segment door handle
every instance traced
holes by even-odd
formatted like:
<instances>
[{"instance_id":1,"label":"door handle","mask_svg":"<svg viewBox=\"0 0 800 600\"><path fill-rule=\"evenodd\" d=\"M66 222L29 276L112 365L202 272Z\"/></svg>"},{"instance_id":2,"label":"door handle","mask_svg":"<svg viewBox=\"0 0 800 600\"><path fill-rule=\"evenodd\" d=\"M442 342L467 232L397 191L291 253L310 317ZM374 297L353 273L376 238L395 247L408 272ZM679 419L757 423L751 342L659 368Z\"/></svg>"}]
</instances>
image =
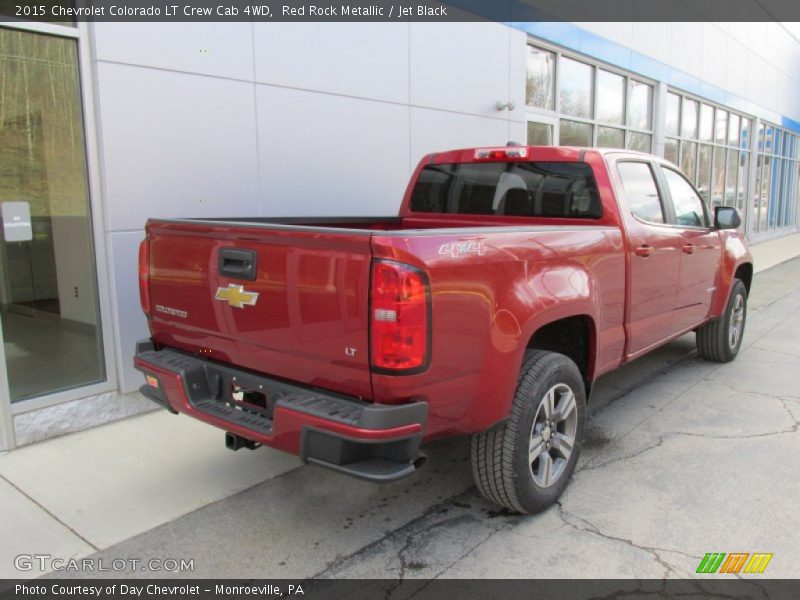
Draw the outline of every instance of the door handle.
<instances>
[{"instance_id":1,"label":"door handle","mask_svg":"<svg viewBox=\"0 0 800 600\"><path fill-rule=\"evenodd\" d=\"M682 247L682 251L687 254L693 254L695 250L695 246L692 244L687 244Z\"/></svg>"},{"instance_id":2,"label":"door handle","mask_svg":"<svg viewBox=\"0 0 800 600\"><path fill-rule=\"evenodd\" d=\"M220 275L235 279L254 280L256 277L256 271L257 257L255 251L235 248L221 248L219 255L219 263L218 267Z\"/></svg>"},{"instance_id":3,"label":"door handle","mask_svg":"<svg viewBox=\"0 0 800 600\"><path fill-rule=\"evenodd\" d=\"M635 251L636 255L643 257L649 257L654 252L654 248L650 246L645 244L636 248Z\"/></svg>"}]
</instances>

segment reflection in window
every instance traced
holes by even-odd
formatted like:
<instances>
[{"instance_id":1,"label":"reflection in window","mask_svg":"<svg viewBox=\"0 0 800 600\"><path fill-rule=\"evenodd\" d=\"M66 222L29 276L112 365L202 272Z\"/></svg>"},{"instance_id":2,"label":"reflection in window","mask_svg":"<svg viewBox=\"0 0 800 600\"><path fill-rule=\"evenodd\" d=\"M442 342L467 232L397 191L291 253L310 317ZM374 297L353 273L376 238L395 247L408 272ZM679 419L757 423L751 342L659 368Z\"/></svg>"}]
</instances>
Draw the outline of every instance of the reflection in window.
<instances>
[{"instance_id":1,"label":"reflection in window","mask_svg":"<svg viewBox=\"0 0 800 600\"><path fill-rule=\"evenodd\" d=\"M651 149L651 136L648 134L630 131L628 137L628 149L642 152L649 153Z\"/></svg>"},{"instance_id":2,"label":"reflection in window","mask_svg":"<svg viewBox=\"0 0 800 600\"><path fill-rule=\"evenodd\" d=\"M710 194L711 173L712 147L713 146L702 144L699 146L698 161L698 168L696 182L697 189L703 199L708 202Z\"/></svg>"},{"instance_id":3,"label":"reflection in window","mask_svg":"<svg viewBox=\"0 0 800 600\"><path fill-rule=\"evenodd\" d=\"M560 63L559 84L559 107L561 112L568 115L586 118L591 118L592 80L592 66L579 62L563 56Z\"/></svg>"},{"instance_id":4,"label":"reflection in window","mask_svg":"<svg viewBox=\"0 0 800 600\"><path fill-rule=\"evenodd\" d=\"M746 200L747 200L749 176L750 153L745 152L741 152L739 157L738 182L736 197L736 206L744 214L747 204Z\"/></svg>"},{"instance_id":5,"label":"reflection in window","mask_svg":"<svg viewBox=\"0 0 800 600\"><path fill-rule=\"evenodd\" d=\"M666 134L670 136L675 136L679 135L679 122L680 96L673 93L668 93L667 96L665 111L666 115Z\"/></svg>"},{"instance_id":6,"label":"reflection in window","mask_svg":"<svg viewBox=\"0 0 800 600\"><path fill-rule=\"evenodd\" d=\"M531 107L549 110L554 110L555 68L555 54L546 50L532 46L528 46L527 63L526 96L526 104Z\"/></svg>"},{"instance_id":7,"label":"reflection in window","mask_svg":"<svg viewBox=\"0 0 800 600\"><path fill-rule=\"evenodd\" d=\"M625 131L622 129L602 126L598 126L597 131L597 147L618 148L624 148L624 143Z\"/></svg>"},{"instance_id":8,"label":"reflection in window","mask_svg":"<svg viewBox=\"0 0 800 600\"><path fill-rule=\"evenodd\" d=\"M697 138L697 121L698 103L695 101L685 97L683 100L681 122L681 133L682 137Z\"/></svg>"},{"instance_id":9,"label":"reflection in window","mask_svg":"<svg viewBox=\"0 0 800 600\"><path fill-rule=\"evenodd\" d=\"M678 163L678 140L668 138L665 142L665 146L664 155L665 159L677 165Z\"/></svg>"},{"instance_id":10,"label":"reflection in window","mask_svg":"<svg viewBox=\"0 0 800 600\"><path fill-rule=\"evenodd\" d=\"M676 224L693 227L707 227L707 222L701 199L698 196L682 175L665 167L662 171L668 187L674 208L675 214Z\"/></svg>"},{"instance_id":11,"label":"reflection in window","mask_svg":"<svg viewBox=\"0 0 800 600\"><path fill-rule=\"evenodd\" d=\"M731 113L729 118L728 139L728 145L738 146L739 140L740 119L738 115Z\"/></svg>"},{"instance_id":12,"label":"reflection in window","mask_svg":"<svg viewBox=\"0 0 800 600\"><path fill-rule=\"evenodd\" d=\"M628 125L638 129L651 129L652 117L652 101L653 89L651 85L633 80L629 80L628 87Z\"/></svg>"},{"instance_id":13,"label":"reflection in window","mask_svg":"<svg viewBox=\"0 0 800 600\"><path fill-rule=\"evenodd\" d=\"M559 141L560 145L569 146L587 147L592 146L592 126L591 124L561 119L560 124L560 137Z\"/></svg>"},{"instance_id":14,"label":"reflection in window","mask_svg":"<svg viewBox=\"0 0 800 600\"><path fill-rule=\"evenodd\" d=\"M94 260L76 40L0 28L0 202L15 201L30 210L31 231L18 241L4 239L0 244L0 312L5 346L6 370L13 402L103 381L105 377Z\"/></svg>"},{"instance_id":15,"label":"reflection in window","mask_svg":"<svg viewBox=\"0 0 800 600\"><path fill-rule=\"evenodd\" d=\"M625 82L622 76L600 69L597 78L598 85L597 94L597 120L613 124L623 124L623 118Z\"/></svg>"},{"instance_id":16,"label":"reflection in window","mask_svg":"<svg viewBox=\"0 0 800 600\"><path fill-rule=\"evenodd\" d=\"M724 204L725 166L725 148L716 147L714 148L711 187L711 207L720 206Z\"/></svg>"},{"instance_id":17,"label":"reflection in window","mask_svg":"<svg viewBox=\"0 0 800 600\"><path fill-rule=\"evenodd\" d=\"M712 141L713 135L713 127L714 125L713 120L714 110L712 106L703 103L700 108L700 116L699 137L700 141Z\"/></svg>"},{"instance_id":18,"label":"reflection in window","mask_svg":"<svg viewBox=\"0 0 800 600\"><path fill-rule=\"evenodd\" d=\"M631 212L636 216L643 220L655 223L665 223L663 209L651 168L648 164L639 162L619 162L618 167L619 174Z\"/></svg>"},{"instance_id":19,"label":"reflection in window","mask_svg":"<svg viewBox=\"0 0 800 600\"><path fill-rule=\"evenodd\" d=\"M739 159L739 152L736 150L727 150L725 190L723 203L727 206L733 206L738 207L739 203L737 197L737 182Z\"/></svg>"},{"instance_id":20,"label":"reflection in window","mask_svg":"<svg viewBox=\"0 0 800 600\"><path fill-rule=\"evenodd\" d=\"M413 212L576 218L598 218L602 216L602 208L592 170L586 163L566 162L524 162L516 163L494 162L488 163L445 164L424 167L412 194L411 208Z\"/></svg>"},{"instance_id":21,"label":"reflection in window","mask_svg":"<svg viewBox=\"0 0 800 600\"><path fill-rule=\"evenodd\" d=\"M544 123L529 121L527 124L527 144L533 146L547 146L552 145L552 125Z\"/></svg>"},{"instance_id":22,"label":"reflection in window","mask_svg":"<svg viewBox=\"0 0 800 600\"><path fill-rule=\"evenodd\" d=\"M728 113L720 109L716 109L714 142L721 144L725 144L727 139L727 123Z\"/></svg>"},{"instance_id":23,"label":"reflection in window","mask_svg":"<svg viewBox=\"0 0 800 600\"><path fill-rule=\"evenodd\" d=\"M693 142L684 142L681 143L680 166L681 170L688 176L690 180L694 180L696 173L696 166L697 144Z\"/></svg>"}]
</instances>

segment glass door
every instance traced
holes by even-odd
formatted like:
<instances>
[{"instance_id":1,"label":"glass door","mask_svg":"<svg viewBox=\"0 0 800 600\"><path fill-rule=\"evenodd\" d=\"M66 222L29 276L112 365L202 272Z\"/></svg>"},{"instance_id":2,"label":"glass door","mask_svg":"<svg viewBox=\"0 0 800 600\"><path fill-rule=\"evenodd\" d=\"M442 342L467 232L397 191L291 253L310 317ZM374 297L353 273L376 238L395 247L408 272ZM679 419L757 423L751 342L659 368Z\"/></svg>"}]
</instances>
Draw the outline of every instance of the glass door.
<instances>
[{"instance_id":1,"label":"glass door","mask_svg":"<svg viewBox=\"0 0 800 600\"><path fill-rule=\"evenodd\" d=\"M102 345L87 174L86 156L76 40L0 27L0 218L0 315L7 390L11 404L34 398L103 381L106 377Z\"/></svg>"}]
</instances>

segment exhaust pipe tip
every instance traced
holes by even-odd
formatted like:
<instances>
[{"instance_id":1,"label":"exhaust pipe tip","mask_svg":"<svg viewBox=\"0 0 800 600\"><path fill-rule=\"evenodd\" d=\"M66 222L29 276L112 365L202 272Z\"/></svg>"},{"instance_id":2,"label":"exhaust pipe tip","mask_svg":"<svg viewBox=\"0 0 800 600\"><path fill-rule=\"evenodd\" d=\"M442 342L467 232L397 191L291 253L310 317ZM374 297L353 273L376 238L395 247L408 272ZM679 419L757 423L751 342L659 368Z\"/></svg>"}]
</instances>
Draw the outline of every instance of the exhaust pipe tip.
<instances>
[{"instance_id":1,"label":"exhaust pipe tip","mask_svg":"<svg viewBox=\"0 0 800 600\"><path fill-rule=\"evenodd\" d=\"M415 470L419 469L424 466L427 462L428 461L428 457L424 454L420 454L412 463L415 469Z\"/></svg>"}]
</instances>

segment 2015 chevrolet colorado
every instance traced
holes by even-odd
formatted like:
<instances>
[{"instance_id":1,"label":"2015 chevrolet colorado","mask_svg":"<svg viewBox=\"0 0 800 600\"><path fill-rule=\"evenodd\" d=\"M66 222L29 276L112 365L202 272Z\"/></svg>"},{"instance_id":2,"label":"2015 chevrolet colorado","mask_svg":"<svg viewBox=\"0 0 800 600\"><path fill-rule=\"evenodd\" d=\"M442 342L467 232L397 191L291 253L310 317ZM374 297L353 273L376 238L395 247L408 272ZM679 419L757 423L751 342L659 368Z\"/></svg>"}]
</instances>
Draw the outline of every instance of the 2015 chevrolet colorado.
<instances>
[{"instance_id":1,"label":"2015 chevrolet colorado","mask_svg":"<svg viewBox=\"0 0 800 600\"><path fill-rule=\"evenodd\" d=\"M419 444L445 436L470 435L474 481L485 497L516 512L539 512L559 497L574 469L583 438L585 405L595 379L693 329L701 356L715 361L732 361L741 344L753 267L735 208L717 207L713 215L677 167L657 157L627 151L510 145L506 147L454 150L425 156L415 170L396 218L149 220L140 250L139 271L141 301L152 336L138 343L134 365L147 376L141 392L173 412L187 414L225 430L229 448L269 446L299 455L305 461L373 481L392 481L412 473L424 460Z\"/></svg>"}]
</instances>

